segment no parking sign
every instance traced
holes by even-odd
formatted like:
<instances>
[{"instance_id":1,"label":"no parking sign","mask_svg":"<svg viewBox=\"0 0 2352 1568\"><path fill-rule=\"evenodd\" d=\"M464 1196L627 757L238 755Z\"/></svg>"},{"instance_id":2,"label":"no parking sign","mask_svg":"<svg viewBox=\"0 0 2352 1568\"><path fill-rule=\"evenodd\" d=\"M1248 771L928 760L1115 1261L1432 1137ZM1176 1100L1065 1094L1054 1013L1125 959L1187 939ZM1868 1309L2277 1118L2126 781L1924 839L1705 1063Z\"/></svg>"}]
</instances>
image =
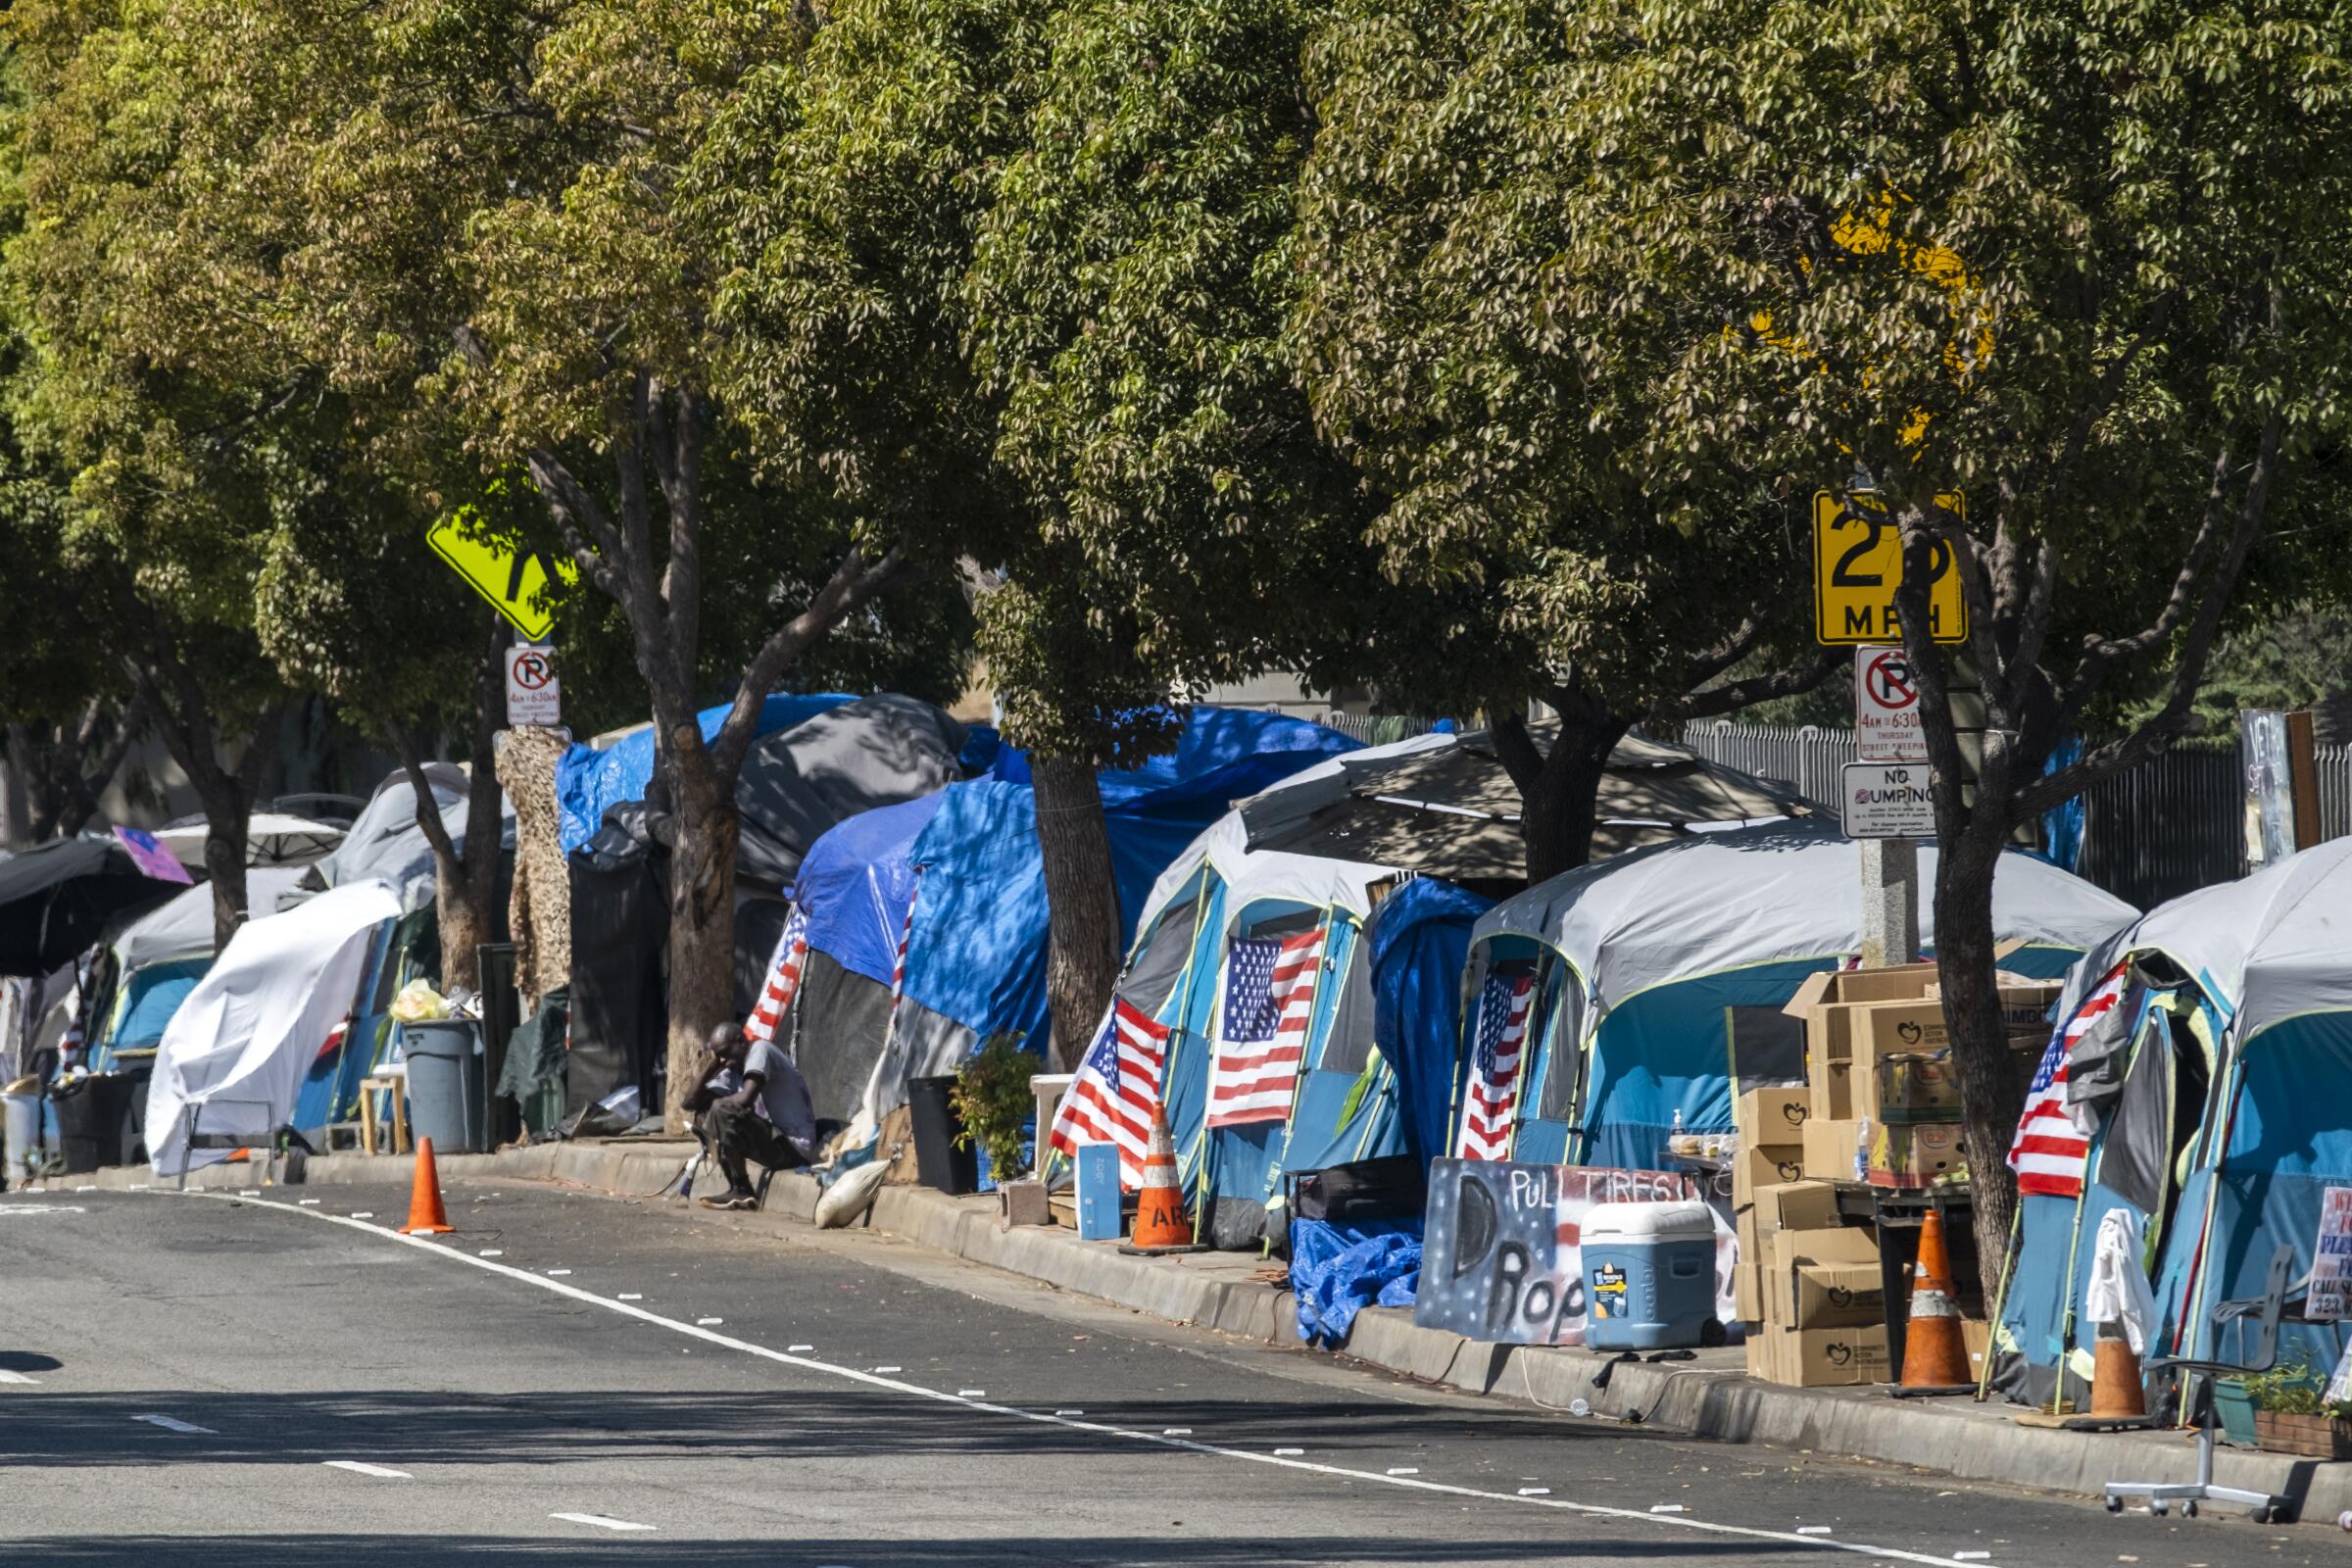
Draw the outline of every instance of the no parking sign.
<instances>
[{"instance_id":1,"label":"no parking sign","mask_svg":"<svg viewBox=\"0 0 2352 1568\"><path fill-rule=\"evenodd\" d=\"M560 684L555 671L552 647L527 644L510 647L506 654L507 687L507 714L510 727L537 726L560 727Z\"/></svg>"},{"instance_id":2,"label":"no parking sign","mask_svg":"<svg viewBox=\"0 0 2352 1568\"><path fill-rule=\"evenodd\" d=\"M1901 648L1866 647L1856 649L1854 682L1857 757L1862 761L1925 761L1928 755L1920 724L1919 694L1907 656Z\"/></svg>"}]
</instances>

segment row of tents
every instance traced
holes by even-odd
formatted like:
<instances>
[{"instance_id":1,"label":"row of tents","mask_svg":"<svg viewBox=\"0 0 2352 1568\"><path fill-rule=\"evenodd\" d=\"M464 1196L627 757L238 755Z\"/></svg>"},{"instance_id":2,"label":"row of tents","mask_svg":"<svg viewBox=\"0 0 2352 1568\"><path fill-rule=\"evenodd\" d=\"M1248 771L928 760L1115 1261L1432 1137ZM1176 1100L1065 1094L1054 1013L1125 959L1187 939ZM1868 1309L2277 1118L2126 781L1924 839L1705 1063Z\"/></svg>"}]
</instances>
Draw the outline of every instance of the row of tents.
<instances>
[{"instance_id":1,"label":"row of tents","mask_svg":"<svg viewBox=\"0 0 2352 1568\"><path fill-rule=\"evenodd\" d=\"M1283 715L1199 708L1172 755L1102 778L1126 953L1117 999L1167 1031L1162 1093L1206 1240L1253 1246L1290 1174L1379 1155L1482 1152L1530 1161L1652 1168L1673 1131L1728 1130L1744 1067L1802 1051L1785 1007L1808 976L1854 960L1859 851L1788 790L1638 739L1612 757L1593 863L1532 888L1523 883L1516 795L1484 735L1436 733L1376 749ZM2005 855L1994 884L1994 922L2012 971L2068 979L2055 1028L2104 999L2100 1070L2074 1073L2089 1157L2078 1189L2030 1190L2002 1289L1995 1344L2001 1387L2036 1402L2082 1390L2093 1327L2082 1319L2095 1242L2110 1209L2137 1219L2165 1343L2204 1349L2212 1306L2255 1286L2281 1241L2324 1298L2323 1216L2351 1206L2352 978L2352 848L2334 843L2144 915L2025 853ZM910 698L773 698L744 776L737 1007L749 1015L790 992L766 1021L808 1075L819 1110L867 1138L907 1099L907 1086L1003 1035L1046 1051L1047 902L1026 758ZM96 939L115 977L91 1040L93 1064L159 1054L144 1128L161 1169L180 1104L250 1097L307 1134L349 1114L361 1079L397 1046L390 1000L433 960L430 865L405 779L378 790L334 855L310 867L254 872L251 922L217 961L202 887L140 908L122 866L83 847L105 887L52 887L32 932L7 900L30 856L0 863L0 953ZM555 755L546 783L568 899L568 1105L659 1084L666 853L650 736ZM1296 1089L1280 1119L1210 1126L1209 1080L1236 944L1312 932L1320 963ZM1465 1151L1462 1098L1494 1006L1510 1006L1526 1054L1506 1117ZM2340 1333L2324 1313L2290 1330L2303 1354L2332 1365ZM462 833L465 775L440 767L427 783Z\"/></svg>"}]
</instances>

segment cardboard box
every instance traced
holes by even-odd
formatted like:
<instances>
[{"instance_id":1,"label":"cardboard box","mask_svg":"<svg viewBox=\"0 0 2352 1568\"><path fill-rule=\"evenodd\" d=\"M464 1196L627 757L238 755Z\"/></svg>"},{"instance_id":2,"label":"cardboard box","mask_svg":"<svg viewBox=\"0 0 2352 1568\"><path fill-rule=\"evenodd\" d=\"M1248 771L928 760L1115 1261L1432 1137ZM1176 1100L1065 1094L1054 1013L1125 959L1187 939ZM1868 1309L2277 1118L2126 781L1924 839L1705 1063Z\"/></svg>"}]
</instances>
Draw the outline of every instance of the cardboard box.
<instances>
[{"instance_id":1,"label":"cardboard box","mask_svg":"<svg viewBox=\"0 0 2352 1568\"><path fill-rule=\"evenodd\" d=\"M1962 1322L1963 1339L1971 1372L1981 1380L1985 1368L1985 1358L1990 1353L1991 1330L1988 1320L1981 1318L1964 1318Z\"/></svg>"},{"instance_id":2,"label":"cardboard box","mask_svg":"<svg viewBox=\"0 0 2352 1568\"><path fill-rule=\"evenodd\" d=\"M1742 1145L1792 1146L1799 1142L1802 1126L1810 1112L1810 1095L1806 1085L1754 1089L1740 1096L1736 1106L1736 1122Z\"/></svg>"},{"instance_id":3,"label":"cardboard box","mask_svg":"<svg viewBox=\"0 0 2352 1568\"><path fill-rule=\"evenodd\" d=\"M1846 1059L1851 1054L1844 1046L1847 1017L1838 1009L1858 1004L1922 999L1936 982L1938 971L1933 963L1879 968L1824 971L1807 977L1783 1011L1806 1022L1809 1065L1826 1060Z\"/></svg>"},{"instance_id":4,"label":"cardboard box","mask_svg":"<svg viewBox=\"0 0 2352 1568\"><path fill-rule=\"evenodd\" d=\"M1784 1231L1809 1231L1829 1229L1840 1225L1835 1189L1824 1181L1803 1181L1756 1188L1751 1226L1759 1238Z\"/></svg>"},{"instance_id":5,"label":"cardboard box","mask_svg":"<svg viewBox=\"0 0 2352 1568\"><path fill-rule=\"evenodd\" d=\"M1809 1119L1805 1127L1801 1158L1801 1172L1805 1178L1816 1181L1852 1181L1858 1179L1856 1156L1859 1147L1860 1123L1852 1119Z\"/></svg>"},{"instance_id":6,"label":"cardboard box","mask_svg":"<svg viewBox=\"0 0 2352 1568\"><path fill-rule=\"evenodd\" d=\"M1773 1342L1768 1350L1774 1366L1774 1381L1800 1387L1863 1386L1891 1380L1886 1327L1882 1325L1796 1330L1777 1327L1763 1332Z\"/></svg>"},{"instance_id":7,"label":"cardboard box","mask_svg":"<svg viewBox=\"0 0 2352 1568\"><path fill-rule=\"evenodd\" d=\"M2049 1010L2063 993L2063 981L2041 981L2004 971L1998 974L1996 981L2005 1030L2014 1033L2038 1031L2046 1035L2050 1025ZM1938 985L1932 988L1929 995L1940 998L1942 988Z\"/></svg>"},{"instance_id":8,"label":"cardboard box","mask_svg":"<svg viewBox=\"0 0 2352 1568\"><path fill-rule=\"evenodd\" d=\"M1759 1328L1749 1333L1744 1341L1746 1375L1763 1382L1780 1383L1784 1381L1780 1375L1776 1353L1779 1336L1774 1332Z\"/></svg>"},{"instance_id":9,"label":"cardboard box","mask_svg":"<svg viewBox=\"0 0 2352 1568\"><path fill-rule=\"evenodd\" d=\"M1867 1179L1874 1185L1900 1188L1927 1187L1936 1178L1966 1169L1966 1156L1961 1127L1954 1123L1882 1126L1874 1129Z\"/></svg>"},{"instance_id":10,"label":"cardboard box","mask_svg":"<svg viewBox=\"0 0 2352 1568\"><path fill-rule=\"evenodd\" d=\"M1743 1145L1733 1162L1735 1210L1752 1206L1758 1188L1801 1180L1804 1176L1802 1146L1786 1145L1750 1147Z\"/></svg>"},{"instance_id":11,"label":"cardboard box","mask_svg":"<svg viewBox=\"0 0 2352 1568\"><path fill-rule=\"evenodd\" d=\"M1879 1251L1871 1233L1858 1228L1841 1227L1829 1230L1778 1232L1772 1239L1772 1264L1765 1283L1767 1320L1783 1328L1808 1329L1883 1325L1886 1317Z\"/></svg>"},{"instance_id":12,"label":"cardboard box","mask_svg":"<svg viewBox=\"0 0 2352 1568\"><path fill-rule=\"evenodd\" d=\"M1851 1079L1853 1064L1850 1058L1815 1061L1810 1064L1808 1091L1810 1099L1809 1121L1840 1121L1856 1119Z\"/></svg>"},{"instance_id":13,"label":"cardboard box","mask_svg":"<svg viewBox=\"0 0 2352 1568\"><path fill-rule=\"evenodd\" d=\"M1736 1311L1739 1320L1747 1323L1761 1323L1764 1317L1764 1286L1765 1264L1742 1248L1735 1273Z\"/></svg>"},{"instance_id":14,"label":"cardboard box","mask_svg":"<svg viewBox=\"0 0 2352 1568\"><path fill-rule=\"evenodd\" d=\"M1878 1113L1876 1119L1892 1125L1959 1121L1962 1113L1962 1096L1957 1072L1948 1050L1935 1053L1892 1053L1876 1057L1874 1099Z\"/></svg>"}]
</instances>

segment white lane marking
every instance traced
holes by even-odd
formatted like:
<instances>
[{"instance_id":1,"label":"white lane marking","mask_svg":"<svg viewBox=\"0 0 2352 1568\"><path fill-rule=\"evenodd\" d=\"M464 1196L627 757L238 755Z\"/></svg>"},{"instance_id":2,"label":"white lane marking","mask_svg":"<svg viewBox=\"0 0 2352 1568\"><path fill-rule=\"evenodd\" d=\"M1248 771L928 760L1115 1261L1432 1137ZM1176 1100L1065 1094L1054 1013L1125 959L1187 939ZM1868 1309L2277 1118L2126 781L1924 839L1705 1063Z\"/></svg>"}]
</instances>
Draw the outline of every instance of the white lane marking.
<instances>
[{"instance_id":1,"label":"white lane marking","mask_svg":"<svg viewBox=\"0 0 2352 1568\"><path fill-rule=\"evenodd\" d=\"M1385 1473L1391 1477L1405 1477L1416 1476L1420 1473L1417 1467L1396 1467L1388 1469Z\"/></svg>"},{"instance_id":2,"label":"white lane marking","mask_svg":"<svg viewBox=\"0 0 2352 1568\"><path fill-rule=\"evenodd\" d=\"M1387 1475L1300 1458L1277 1458L1264 1453L1071 1418L1072 1412L1045 1412L990 1403L957 1400L949 1393L788 1352L678 1321L632 1303L620 1303L503 1263L483 1261L379 1226L362 1225L347 1217L322 1211L313 1214L272 1200L245 1206L278 1209L297 1216L361 1230L387 1242L417 1247L434 1254L748 1355L921 1399L957 1404L966 1409L1161 1447L1342 1480L1381 1482L1404 1490L1485 1502L1501 1501L1592 1518L1640 1523L1749 1541L1782 1543L1895 1562L1949 1568L1951 1557L1788 1532L1550 1497L1517 1497L1509 1494L1405 1476ZM219 1197L191 1192L188 1197Z\"/></svg>"},{"instance_id":3,"label":"white lane marking","mask_svg":"<svg viewBox=\"0 0 2352 1568\"><path fill-rule=\"evenodd\" d=\"M616 1299L622 1301L634 1301L643 1299L642 1293L624 1293L617 1296Z\"/></svg>"},{"instance_id":4,"label":"white lane marking","mask_svg":"<svg viewBox=\"0 0 2352 1568\"><path fill-rule=\"evenodd\" d=\"M788 1353L797 1354L813 1350L814 1346L806 1344L796 1344L788 1346Z\"/></svg>"},{"instance_id":5,"label":"white lane marking","mask_svg":"<svg viewBox=\"0 0 2352 1568\"><path fill-rule=\"evenodd\" d=\"M571 1274L571 1270L567 1268L560 1268L558 1269L550 1269L545 1271L548 1277L553 1278L566 1277Z\"/></svg>"},{"instance_id":6,"label":"white lane marking","mask_svg":"<svg viewBox=\"0 0 2352 1568\"><path fill-rule=\"evenodd\" d=\"M1979 1550L1959 1551L1953 1553L1952 1560L1956 1562L1981 1561L1989 1559L1991 1555L1990 1551Z\"/></svg>"},{"instance_id":7,"label":"white lane marking","mask_svg":"<svg viewBox=\"0 0 2352 1568\"><path fill-rule=\"evenodd\" d=\"M0 1384L33 1386L38 1386L38 1381L23 1373L7 1369L0 1369Z\"/></svg>"},{"instance_id":8,"label":"white lane marking","mask_svg":"<svg viewBox=\"0 0 2352 1568\"><path fill-rule=\"evenodd\" d=\"M1082 1417L1085 1413L1083 1409L1075 1408L1063 1408L1053 1411L1054 1418L1063 1418Z\"/></svg>"},{"instance_id":9,"label":"white lane marking","mask_svg":"<svg viewBox=\"0 0 2352 1568\"><path fill-rule=\"evenodd\" d=\"M84 1207L77 1205L58 1205L31 1203L16 1204L0 1204L0 1216L24 1215L77 1214L85 1212Z\"/></svg>"},{"instance_id":10,"label":"white lane marking","mask_svg":"<svg viewBox=\"0 0 2352 1568\"><path fill-rule=\"evenodd\" d=\"M620 1532L652 1531L657 1528L650 1524L635 1522L595 1514L571 1512L551 1513L550 1518Z\"/></svg>"},{"instance_id":11,"label":"white lane marking","mask_svg":"<svg viewBox=\"0 0 2352 1568\"><path fill-rule=\"evenodd\" d=\"M870 1369L875 1373L880 1374L895 1374L903 1371L903 1367L895 1364L891 1365L877 1365ZM698 1320L698 1323L714 1323L719 1320L712 1319L710 1320Z\"/></svg>"},{"instance_id":12,"label":"white lane marking","mask_svg":"<svg viewBox=\"0 0 2352 1568\"><path fill-rule=\"evenodd\" d=\"M479 1255L486 1258L493 1258L503 1256L503 1250L481 1250Z\"/></svg>"},{"instance_id":13,"label":"white lane marking","mask_svg":"<svg viewBox=\"0 0 2352 1568\"><path fill-rule=\"evenodd\" d=\"M76 1194L93 1192L97 1191L97 1187L93 1184L88 1184L84 1185L77 1185L74 1190Z\"/></svg>"},{"instance_id":14,"label":"white lane marking","mask_svg":"<svg viewBox=\"0 0 2352 1568\"><path fill-rule=\"evenodd\" d=\"M354 1460L329 1460L321 1462L324 1467L335 1468L372 1477L392 1479L413 1479L410 1473L384 1466Z\"/></svg>"},{"instance_id":15,"label":"white lane marking","mask_svg":"<svg viewBox=\"0 0 2352 1568\"><path fill-rule=\"evenodd\" d=\"M318 1206L323 1200L316 1199L306 1199L298 1200L298 1206Z\"/></svg>"},{"instance_id":16,"label":"white lane marking","mask_svg":"<svg viewBox=\"0 0 2352 1568\"><path fill-rule=\"evenodd\" d=\"M1539 1487L1524 1487L1517 1490L1517 1495L1524 1497L1544 1496L1549 1495L1550 1489Z\"/></svg>"},{"instance_id":17,"label":"white lane marking","mask_svg":"<svg viewBox=\"0 0 2352 1568\"><path fill-rule=\"evenodd\" d=\"M723 1317L711 1316L695 1319L696 1325L702 1327L712 1327L721 1325L724 1321Z\"/></svg>"},{"instance_id":18,"label":"white lane marking","mask_svg":"<svg viewBox=\"0 0 2352 1568\"><path fill-rule=\"evenodd\" d=\"M1162 1437L1183 1437L1192 1436L1192 1428L1169 1428L1162 1430Z\"/></svg>"},{"instance_id":19,"label":"white lane marking","mask_svg":"<svg viewBox=\"0 0 2352 1568\"><path fill-rule=\"evenodd\" d=\"M984 1398L987 1393L984 1389L957 1390L957 1398Z\"/></svg>"},{"instance_id":20,"label":"white lane marking","mask_svg":"<svg viewBox=\"0 0 2352 1568\"><path fill-rule=\"evenodd\" d=\"M1276 1447L1271 1451L1275 1456L1290 1457L1299 1456L1305 1451L1301 1448L1296 1447Z\"/></svg>"},{"instance_id":21,"label":"white lane marking","mask_svg":"<svg viewBox=\"0 0 2352 1568\"><path fill-rule=\"evenodd\" d=\"M1679 1514L1687 1511L1686 1505L1678 1503L1667 1503L1663 1504L1652 1505L1649 1511L1652 1515Z\"/></svg>"},{"instance_id":22,"label":"white lane marking","mask_svg":"<svg viewBox=\"0 0 2352 1568\"><path fill-rule=\"evenodd\" d=\"M148 1414L132 1417L136 1421L150 1424L175 1433L193 1435L219 1435L215 1430L183 1421L167 1415Z\"/></svg>"},{"instance_id":23,"label":"white lane marking","mask_svg":"<svg viewBox=\"0 0 2352 1568\"><path fill-rule=\"evenodd\" d=\"M374 1218L373 1211L358 1211L349 1216L353 1219L363 1221Z\"/></svg>"},{"instance_id":24,"label":"white lane marking","mask_svg":"<svg viewBox=\"0 0 2352 1568\"><path fill-rule=\"evenodd\" d=\"M1796 1534L1803 1536L1826 1536L1833 1533L1833 1527L1816 1525L1798 1527Z\"/></svg>"}]
</instances>

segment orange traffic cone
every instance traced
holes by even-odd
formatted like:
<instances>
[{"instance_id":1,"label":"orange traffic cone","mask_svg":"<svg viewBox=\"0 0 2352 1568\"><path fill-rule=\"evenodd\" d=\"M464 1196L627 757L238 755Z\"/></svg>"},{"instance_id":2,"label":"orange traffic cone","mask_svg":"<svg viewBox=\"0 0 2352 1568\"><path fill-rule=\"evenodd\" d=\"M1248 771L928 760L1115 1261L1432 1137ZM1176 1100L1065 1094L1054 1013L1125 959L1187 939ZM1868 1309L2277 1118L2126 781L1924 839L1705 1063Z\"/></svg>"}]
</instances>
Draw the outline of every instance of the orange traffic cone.
<instances>
[{"instance_id":1,"label":"orange traffic cone","mask_svg":"<svg viewBox=\"0 0 2352 1568\"><path fill-rule=\"evenodd\" d=\"M451 1234L455 1229L449 1224L439 1185L434 1154L430 1138L419 1139L415 1159L412 1203L408 1223L399 1229L406 1235Z\"/></svg>"},{"instance_id":2,"label":"orange traffic cone","mask_svg":"<svg viewBox=\"0 0 2352 1568\"><path fill-rule=\"evenodd\" d=\"M1129 1250L1152 1251L1193 1247L1193 1228L1185 1216L1178 1181L1172 1141L1161 1106L1155 1106L1143 1171L1136 1218Z\"/></svg>"},{"instance_id":3,"label":"orange traffic cone","mask_svg":"<svg viewBox=\"0 0 2352 1568\"><path fill-rule=\"evenodd\" d=\"M2094 1345L2094 1370L2090 1414L2095 1418L2118 1420L2140 1419L2146 1415L2143 1375L2140 1361L2127 1338L2113 1331L2113 1325L2101 1324Z\"/></svg>"},{"instance_id":4,"label":"orange traffic cone","mask_svg":"<svg viewBox=\"0 0 2352 1568\"><path fill-rule=\"evenodd\" d=\"M1901 1388L1908 1393L1973 1391L1961 1322L1954 1299L1954 1290L1940 1210L1930 1208L1922 1226L1906 1333Z\"/></svg>"}]
</instances>

